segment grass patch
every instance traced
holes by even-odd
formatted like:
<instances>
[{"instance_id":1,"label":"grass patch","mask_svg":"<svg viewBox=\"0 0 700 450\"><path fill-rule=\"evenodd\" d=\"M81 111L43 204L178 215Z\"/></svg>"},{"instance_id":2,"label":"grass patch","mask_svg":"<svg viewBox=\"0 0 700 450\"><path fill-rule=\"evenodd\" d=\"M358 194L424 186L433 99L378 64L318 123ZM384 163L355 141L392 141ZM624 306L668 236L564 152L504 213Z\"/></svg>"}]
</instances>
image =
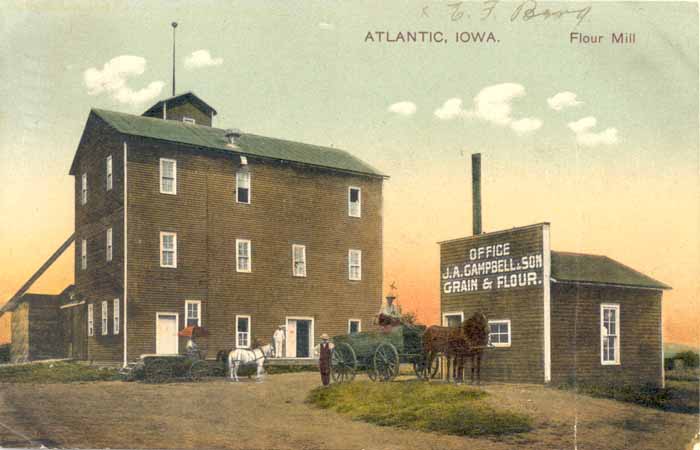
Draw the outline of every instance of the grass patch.
<instances>
[{"instance_id":1,"label":"grass patch","mask_svg":"<svg viewBox=\"0 0 700 450\"><path fill-rule=\"evenodd\" d=\"M604 385L597 385L579 384L575 386L568 384L559 386L559 388L572 390L585 395L602 398L607 398L671 412L695 414L699 413L699 394L697 381L685 381L667 380L665 389L652 385L644 385L640 386L617 383L612 383Z\"/></svg>"},{"instance_id":2,"label":"grass patch","mask_svg":"<svg viewBox=\"0 0 700 450\"><path fill-rule=\"evenodd\" d=\"M0 366L0 383L38 383L42 384L99 381L107 381L121 379L115 369L107 368L99 368L73 362L53 362L51 363L39 363L11 366L4 367Z\"/></svg>"},{"instance_id":3,"label":"grass patch","mask_svg":"<svg viewBox=\"0 0 700 450\"><path fill-rule=\"evenodd\" d=\"M318 366L310 365L270 365L265 367L266 373L271 374L283 374L287 373L310 372L318 372L319 370Z\"/></svg>"},{"instance_id":4,"label":"grass patch","mask_svg":"<svg viewBox=\"0 0 700 450\"><path fill-rule=\"evenodd\" d=\"M465 436L494 436L526 432L532 430L532 419L528 416L494 408L485 400L488 394L474 389L449 385L440 385L414 381L383 383L363 381L354 383L334 384L327 388L320 387L313 390L306 401L324 409L329 409L348 415L352 418L379 425Z\"/></svg>"}]
</instances>

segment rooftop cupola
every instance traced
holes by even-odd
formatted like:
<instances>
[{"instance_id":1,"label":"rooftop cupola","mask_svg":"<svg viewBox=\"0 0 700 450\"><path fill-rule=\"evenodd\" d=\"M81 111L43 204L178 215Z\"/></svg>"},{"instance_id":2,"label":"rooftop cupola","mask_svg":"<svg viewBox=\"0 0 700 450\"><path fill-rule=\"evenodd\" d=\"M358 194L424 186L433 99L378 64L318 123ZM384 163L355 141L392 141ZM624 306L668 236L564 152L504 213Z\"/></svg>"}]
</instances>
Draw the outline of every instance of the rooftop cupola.
<instances>
[{"instance_id":1,"label":"rooftop cupola","mask_svg":"<svg viewBox=\"0 0 700 450\"><path fill-rule=\"evenodd\" d=\"M213 118L218 112L192 92L187 92L158 102L145 111L141 116L153 117L168 120L178 121L193 124L212 126Z\"/></svg>"}]
</instances>

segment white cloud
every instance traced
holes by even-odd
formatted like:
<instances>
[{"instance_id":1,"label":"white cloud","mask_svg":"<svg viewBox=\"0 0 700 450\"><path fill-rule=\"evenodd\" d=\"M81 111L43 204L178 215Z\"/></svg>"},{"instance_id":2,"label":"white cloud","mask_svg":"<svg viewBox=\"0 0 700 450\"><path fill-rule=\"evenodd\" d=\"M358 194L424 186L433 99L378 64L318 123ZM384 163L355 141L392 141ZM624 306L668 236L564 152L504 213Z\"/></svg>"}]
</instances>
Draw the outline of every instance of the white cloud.
<instances>
[{"instance_id":1,"label":"white cloud","mask_svg":"<svg viewBox=\"0 0 700 450\"><path fill-rule=\"evenodd\" d=\"M524 118L512 121L510 124L511 129L518 135L523 135L533 131L537 130L542 127L543 121L539 119L535 118Z\"/></svg>"},{"instance_id":2,"label":"white cloud","mask_svg":"<svg viewBox=\"0 0 700 450\"><path fill-rule=\"evenodd\" d=\"M416 112L417 108L414 102L407 101L403 101L392 104L388 107L388 111L404 116L408 116L412 115Z\"/></svg>"},{"instance_id":3,"label":"white cloud","mask_svg":"<svg viewBox=\"0 0 700 450\"><path fill-rule=\"evenodd\" d=\"M320 22L318 25L319 28L325 30L332 30L336 27L333 24L325 22Z\"/></svg>"},{"instance_id":4,"label":"white cloud","mask_svg":"<svg viewBox=\"0 0 700 450\"><path fill-rule=\"evenodd\" d=\"M556 111L560 111L566 108L570 107L574 107L582 104L583 102L577 100L577 94L572 92L567 91L558 93L551 97L546 100L550 108Z\"/></svg>"},{"instance_id":5,"label":"white cloud","mask_svg":"<svg viewBox=\"0 0 700 450\"><path fill-rule=\"evenodd\" d=\"M451 98L444 102L442 106L434 111L434 115L438 118L442 120L450 120L457 117L464 116L466 113L462 106L462 100L459 98Z\"/></svg>"},{"instance_id":6,"label":"white cloud","mask_svg":"<svg viewBox=\"0 0 700 450\"><path fill-rule=\"evenodd\" d=\"M135 91L127 85L127 78L142 75L145 71L146 61L143 57L128 55L122 55L112 59L103 65L102 70L94 67L84 70L83 77L89 95L98 95L104 93L110 94L112 98L122 103L127 103L137 105L156 98L161 92L165 85L164 81L153 81L145 88Z\"/></svg>"},{"instance_id":7,"label":"white cloud","mask_svg":"<svg viewBox=\"0 0 700 450\"><path fill-rule=\"evenodd\" d=\"M434 115L441 120L449 120L459 117L466 118L477 118L501 126L508 126L519 135L525 134L541 128L543 123L540 119L533 117L513 118L512 113L512 103L515 99L526 96L525 88L521 85L516 83L503 83L483 88L473 99L473 110L464 110L461 98L452 98L446 101L441 107L434 111Z\"/></svg>"},{"instance_id":8,"label":"white cloud","mask_svg":"<svg viewBox=\"0 0 700 450\"><path fill-rule=\"evenodd\" d=\"M221 65L223 62L223 58L219 57L213 59L208 49L201 49L199 50L193 51L190 55L186 57L184 62L185 68L190 70L199 68L215 66Z\"/></svg>"},{"instance_id":9,"label":"white cloud","mask_svg":"<svg viewBox=\"0 0 700 450\"><path fill-rule=\"evenodd\" d=\"M575 134L577 142L581 145L589 147L592 147L600 145L611 145L618 142L618 130L611 127L597 133L591 131L597 124L597 119L591 115L574 122L569 123L568 126Z\"/></svg>"}]
</instances>

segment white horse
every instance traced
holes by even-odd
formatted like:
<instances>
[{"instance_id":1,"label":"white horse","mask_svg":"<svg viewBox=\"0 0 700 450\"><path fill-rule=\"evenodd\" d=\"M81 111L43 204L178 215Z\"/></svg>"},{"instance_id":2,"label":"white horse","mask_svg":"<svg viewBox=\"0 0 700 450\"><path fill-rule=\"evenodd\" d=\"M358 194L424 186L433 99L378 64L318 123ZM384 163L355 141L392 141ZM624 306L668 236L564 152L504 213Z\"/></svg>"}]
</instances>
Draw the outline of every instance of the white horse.
<instances>
[{"instance_id":1,"label":"white horse","mask_svg":"<svg viewBox=\"0 0 700 450\"><path fill-rule=\"evenodd\" d=\"M267 344L255 349L246 349L240 348L232 350L228 355L228 360L227 360L230 378L238 383L239 379L237 373L240 366L257 365L257 371L256 380L260 380L264 370L263 366L265 359L271 356L272 352L272 345Z\"/></svg>"}]
</instances>

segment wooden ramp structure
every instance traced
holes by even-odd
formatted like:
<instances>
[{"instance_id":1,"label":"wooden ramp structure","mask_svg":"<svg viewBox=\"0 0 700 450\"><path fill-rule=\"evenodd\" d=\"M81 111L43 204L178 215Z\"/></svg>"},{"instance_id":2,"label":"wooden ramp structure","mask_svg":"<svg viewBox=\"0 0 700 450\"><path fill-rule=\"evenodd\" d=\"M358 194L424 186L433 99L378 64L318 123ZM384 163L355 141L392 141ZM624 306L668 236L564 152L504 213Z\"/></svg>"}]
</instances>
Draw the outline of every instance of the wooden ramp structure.
<instances>
[{"instance_id":1,"label":"wooden ramp structure","mask_svg":"<svg viewBox=\"0 0 700 450\"><path fill-rule=\"evenodd\" d=\"M0 309L0 317L6 312L11 311L15 308L17 303L29 289L45 272L65 251L73 242L75 238L75 234L73 232L69 237L42 265L21 287L7 303Z\"/></svg>"}]
</instances>

